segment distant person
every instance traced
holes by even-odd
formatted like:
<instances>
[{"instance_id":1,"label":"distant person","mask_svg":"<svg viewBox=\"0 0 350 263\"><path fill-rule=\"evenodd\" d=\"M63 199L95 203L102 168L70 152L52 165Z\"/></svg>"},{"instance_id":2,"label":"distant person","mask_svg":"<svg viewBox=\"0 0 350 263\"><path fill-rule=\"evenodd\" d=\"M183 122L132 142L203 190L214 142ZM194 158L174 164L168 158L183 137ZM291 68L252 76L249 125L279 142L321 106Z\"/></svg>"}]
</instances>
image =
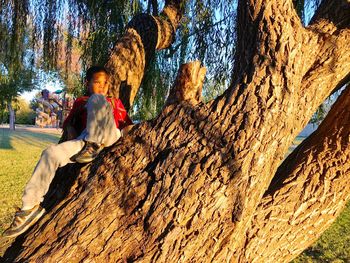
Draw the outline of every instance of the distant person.
<instances>
[{"instance_id":1,"label":"distant person","mask_svg":"<svg viewBox=\"0 0 350 263\"><path fill-rule=\"evenodd\" d=\"M100 152L105 147L112 146L121 136L121 129L132 123L121 101L118 99L107 97L109 85L109 76L107 71L103 67L95 66L87 69L85 80L88 96L78 98L74 103L71 111L63 125L67 141L51 146L44 150L38 163L30 179L25 187L24 193L22 197L22 208L16 212L15 216L11 225L3 234L4 236L11 237L17 236L24 232L31 226L45 213L45 209L40 205L53 179L57 169L69 163L75 162L84 163L91 162Z\"/></svg>"},{"instance_id":2,"label":"distant person","mask_svg":"<svg viewBox=\"0 0 350 263\"><path fill-rule=\"evenodd\" d=\"M62 108L62 104L59 101L57 94L54 93L50 93L49 96L49 102L52 107L52 110L50 115L51 119L51 127L54 128L58 128L59 126L59 122L60 112Z\"/></svg>"},{"instance_id":3,"label":"distant person","mask_svg":"<svg viewBox=\"0 0 350 263\"><path fill-rule=\"evenodd\" d=\"M42 128L52 123L52 119L51 117L54 107L50 104L49 99L49 90L45 89L41 91L41 97L36 99L36 101L38 104L37 108L35 110L37 115L36 117L35 124Z\"/></svg>"}]
</instances>

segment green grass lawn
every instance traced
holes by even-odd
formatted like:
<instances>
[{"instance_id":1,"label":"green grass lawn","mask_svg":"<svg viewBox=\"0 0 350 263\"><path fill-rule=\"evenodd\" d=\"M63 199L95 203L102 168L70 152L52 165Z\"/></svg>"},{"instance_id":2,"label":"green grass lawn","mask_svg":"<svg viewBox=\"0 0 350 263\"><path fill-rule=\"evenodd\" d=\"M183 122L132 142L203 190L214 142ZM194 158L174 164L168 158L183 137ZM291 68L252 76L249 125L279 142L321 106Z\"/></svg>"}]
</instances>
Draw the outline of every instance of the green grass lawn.
<instances>
[{"instance_id":1,"label":"green grass lawn","mask_svg":"<svg viewBox=\"0 0 350 263\"><path fill-rule=\"evenodd\" d=\"M21 206L21 197L24 187L32 172L40 156L43 149L50 145L58 142L59 136L60 135L29 132L25 131L8 131L10 129L0 128L0 184L1 188L0 203L0 230L1 234L10 224L15 210L15 206Z\"/></svg>"},{"instance_id":2,"label":"green grass lawn","mask_svg":"<svg viewBox=\"0 0 350 263\"><path fill-rule=\"evenodd\" d=\"M15 210L14 206L21 206L21 197L24 187L32 172L38 160L43 149L52 144L57 143L60 135L52 134L37 133L25 131L17 131L11 132L7 129L0 129L0 183L1 187L0 204L0 234L10 225ZM294 261L295 263L308 262L331 262L335 263L344 262L350 262L350 202L346 208L336 221L320 238L315 244L308 249ZM3 253L8 244L0 244L0 257ZM296 145L300 143L303 138L297 137L293 144Z\"/></svg>"}]
</instances>

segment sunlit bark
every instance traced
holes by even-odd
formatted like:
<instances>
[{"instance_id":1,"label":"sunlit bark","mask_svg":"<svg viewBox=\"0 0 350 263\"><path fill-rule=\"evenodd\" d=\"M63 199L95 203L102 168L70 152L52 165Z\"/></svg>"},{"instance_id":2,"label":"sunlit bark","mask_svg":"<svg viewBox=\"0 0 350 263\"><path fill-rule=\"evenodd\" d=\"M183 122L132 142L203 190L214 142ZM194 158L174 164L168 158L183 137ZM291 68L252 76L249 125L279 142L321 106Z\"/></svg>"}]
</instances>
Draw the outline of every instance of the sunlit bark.
<instances>
[{"instance_id":1,"label":"sunlit bark","mask_svg":"<svg viewBox=\"0 0 350 263\"><path fill-rule=\"evenodd\" d=\"M347 183L349 150L349 91L347 90L320 129L316 139L311 137L280 165L286 154L289 146L320 104L349 76L350 56L350 32L347 24L338 29L329 16L327 21L317 18L310 27L304 28L296 14L292 1L240 0L238 7L238 32L236 60L233 83L223 95L208 103L187 101L185 96L175 97L176 103L169 103L157 118L134 126L127 136L102 153L99 158L76 173L77 166L69 167L57 174L64 177L58 179L49 199L55 204L45 217L24 236L17 239L5 256L8 260L41 261L50 260L54 261L149 262L248 262L255 258L263 260L276 259L283 261L290 259L307 247L310 242L298 242L304 227L318 234L311 234L313 240L324 229L322 221L329 225L349 197L348 190L334 194ZM123 79L120 74L130 76L129 90L122 85L117 94L126 92L128 98L132 98L137 90L150 53L165 43L149 33L140 36L134 26L130 26L123 41L118 43L108 65L115 77L114 83ZM177 81L181 87L188 84L191 90L201 86L201 70L189 71L194 74L185 81L185 73ZM342 6L341 11L349 14L350 2L339 0L321 6L320 13L326 8ZM157 20L147 16L136 18L130 25L155 25ZM129 68L118 67L116 54L123 54L123 61L129 61ZM283 248L290 240L292 244L287 250ZM151 38L150 43L144 41L147 37ZM258 250L265 245L265 251Z\"/></svg>"}]
</instances>

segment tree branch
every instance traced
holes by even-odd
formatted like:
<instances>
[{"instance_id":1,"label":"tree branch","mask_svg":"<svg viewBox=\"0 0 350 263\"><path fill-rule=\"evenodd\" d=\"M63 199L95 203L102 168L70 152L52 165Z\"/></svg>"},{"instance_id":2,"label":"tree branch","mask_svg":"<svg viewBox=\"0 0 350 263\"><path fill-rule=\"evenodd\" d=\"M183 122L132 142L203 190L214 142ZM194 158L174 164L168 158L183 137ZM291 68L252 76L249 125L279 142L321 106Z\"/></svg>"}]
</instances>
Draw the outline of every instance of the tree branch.
<instances>
[{"instance_id":1,"label":"tree branch","mask_svg":"<svg viewBox=\"0 0 350 263\"><path fill-rule=\"evenodd\" d=\"M169 104L179 103L183 101L186 101L192 105L195 105L201 102L201 98L203 82L205 77L206 69L205 67L201 67L201 63L199 60L194 62L188 63L181 65L173 87L171 89L168 97L164 105L171 105Z\"/></svg>"},{"instance_id":2,"label":"tree branch","mask_svg":"<svg viewBox=\"0 0 350 263\"><path fill-rule=\"evenodd\" d=\"M250 228L247 232L246 249L243 260L262 262L266 261L281 262L290 261L315 241L321 234L337 217L350 197L350 186L347 182L350 174L350 143L349 139L350 133L350 87L348 87L339 98L326 118L315 132L294 150L292 154L287 158L279 168L269 188L255 213Z\"/></svg>"},{"instance_id":3,"label":"tree branch","mask_svg":"<svg viewBox=\"0 0 350 263\"><path fill-rule=\"evenodd\" d=\"M166 4L160 16L141 15L137 16L129 22L127 29L121 39L119 39L112 51L109 60L105 65L111 74L111 82L112 86L110 90L110 95L121 98L127 110L131 107L140 85L147 65L153 56L156 49L163 49L168 47L174 39L175 31L178 26L183 10L181 1L172 0L174 1L166 1Z\"/></svg>"},{"instance_id":4,"label":"tree branch","mask_svg":"<svg viewBox=\"0 0 350 263\"><path fill-rule=\"evenodd\" d=\"M330 34L318 31L315 33L313 29L321 24L316 24L310 27L314 33L312 38L310 38L310 46L314 47L311 53L311 60L306 63L307 67L304 67L305 72L302 77L300 86L303 91L307 90L316 97L328 97L331 93L340 88L349 81L350 63L349 59L350 55L350 29L344 29L340 31L334 31L332 28L333 34ZM306 103L315 98L307 97L305 92L300 99ZM322 25L322 28L329 28Z\"/></svg>"},{"instance_id":5,"label":"tree branch","mask_svg":"<svg viewBox=\"0 0 350 263\"><path fill-rule=\"evenodd\" d=\"M349 80L349 74L350 74L348 57L350 56L350 30L348 29L350 25L350 3L345 0L324 0L318 8L307 29L314 33L313 39L309 44L314 48L313 53L315 58L312 64L308 68L303 77L301 85L303 89L313 89L315 94L320 92L319 86L324 87L324 82L329 84L324 91L333 93L343 87ZM332 80L327 83L326 79ZM333 73L337 71L337 75Z\"/></svg>"},{"instance_id":6,"label":"tree branch","mask_svg":"<svg viewBox=\"0 0 350 263\"><path fill-rule=\"evenodd\" d=\"M241 63L235 65L235 74L242 75L238 72L244 72L253 62L253 58L251 54L257 53L263 56L269 56L269 50L265 48L261 49L262 44L264 44L266 40L264 34L259 34L259 32L264 32L268 35L276 33L282 35L288 32L291 25L296 32L302 27L301 22L296 12L292 0L284 1L282 6L278 1L270 1L252 0L248 1L242 0L238 2L237 19L237 49L235 61L239 61ZM275 43L275 39L269 39L272 40L271 47L273 47ZM270 28L274 31L269 32ZM279 32L274 32L275 30Z\"/></svg>"},{"instance_id":7,"label":"tree branch","mask_svg":"<svg viewBox=\"0 0 350 263\"><path fill-rule=\"evenodd\" d=\"M323 0L310 22L310 27L319 30L320 32L329 33L331 34L335 30L339 30L349 28L350 24L350 2L346 0Z\"/></svg>"}]
</instances>

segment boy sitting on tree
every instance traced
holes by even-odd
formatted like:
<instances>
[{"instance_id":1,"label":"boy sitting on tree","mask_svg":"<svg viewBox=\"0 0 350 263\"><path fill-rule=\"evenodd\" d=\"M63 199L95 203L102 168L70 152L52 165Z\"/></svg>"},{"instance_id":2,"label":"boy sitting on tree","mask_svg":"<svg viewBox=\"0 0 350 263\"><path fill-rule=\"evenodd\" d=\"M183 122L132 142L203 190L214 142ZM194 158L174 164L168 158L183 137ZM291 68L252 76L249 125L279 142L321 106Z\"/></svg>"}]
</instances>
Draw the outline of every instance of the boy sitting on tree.
<instances>
[{"instance_id":1,"label":"boy sitting on tree","mask_svg":"<svg viewBox=\"0 0 350 263\"><path fill-rule=\"evenodd\" d=\"M92 161L100 152L105 147L112 146L121 136L121 129L128 125L132 124L123 105L119 99L106 97L109 87L108 83L109 75L104 67L95 66L88 69L86 73L85 84L89 96L80 97L74 103L72 110L63 125L65 141L59 144L51 146L44 150L40 158L30 179L26 185L22 198L22 208L16 214L10 227L5 231L3 235L9 237L14 237L19 235L27 230L31 226L44 214L45 210L40 204L43 200L44 195L46 194L58 168L73 162L86 163Z\"/></svg>"}]
</instances>

